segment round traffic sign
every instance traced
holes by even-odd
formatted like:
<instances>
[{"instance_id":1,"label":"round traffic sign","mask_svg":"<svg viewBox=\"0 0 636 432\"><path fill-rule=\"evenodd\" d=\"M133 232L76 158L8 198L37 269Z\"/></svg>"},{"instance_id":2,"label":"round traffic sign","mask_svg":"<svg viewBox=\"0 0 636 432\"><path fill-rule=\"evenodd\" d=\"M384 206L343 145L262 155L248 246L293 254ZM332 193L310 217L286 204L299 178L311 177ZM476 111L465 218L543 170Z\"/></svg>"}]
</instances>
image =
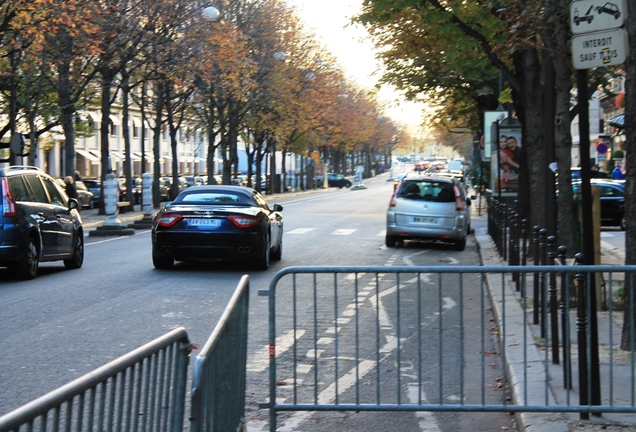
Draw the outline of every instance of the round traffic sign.
<instances>
[{"instance_id":1,"label":"round traffic sign","mask_svg":"<svg viewBox=\"0 0 636 432\"><path fill-rule=\"evenodd\" d=\"M608 147L606 143L604 142L597 142L596 145L596 149L597 153L602 154L603 154L607 153L608 149Z\"/></svg>"}]
</instances>

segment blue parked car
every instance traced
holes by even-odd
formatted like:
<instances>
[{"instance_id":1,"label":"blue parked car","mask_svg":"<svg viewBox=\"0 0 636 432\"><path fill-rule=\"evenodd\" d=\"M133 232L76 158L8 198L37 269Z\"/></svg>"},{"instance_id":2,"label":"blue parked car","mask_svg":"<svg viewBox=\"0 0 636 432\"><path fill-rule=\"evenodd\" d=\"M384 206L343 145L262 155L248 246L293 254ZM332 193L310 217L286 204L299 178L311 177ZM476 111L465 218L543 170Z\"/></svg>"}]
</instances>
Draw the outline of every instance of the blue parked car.
<instances>
[{"instance_id":1,"label":"blue parked car","mask_svg":"<svg viewBox=\"0 0 636 432\"><path fill-rule=\"evenodd\" d=\"M83 229L77 200L69 199L62 187L48 174L36 167L26 166L10 166L0 170L0 267L6 267L19 279L32 279L37 277L39 262L63 260L66 269L79 269L83 263L84 252Z\"/></svg>"}]
</instances>

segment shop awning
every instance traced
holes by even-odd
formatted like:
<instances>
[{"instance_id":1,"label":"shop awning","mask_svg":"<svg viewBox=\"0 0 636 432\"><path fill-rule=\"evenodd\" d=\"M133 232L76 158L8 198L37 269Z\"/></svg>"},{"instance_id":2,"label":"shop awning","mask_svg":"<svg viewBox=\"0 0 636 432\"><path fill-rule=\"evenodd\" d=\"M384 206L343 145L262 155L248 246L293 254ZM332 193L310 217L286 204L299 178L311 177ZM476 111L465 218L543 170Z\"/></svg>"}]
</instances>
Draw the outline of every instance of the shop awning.
<instances>
[{"instance_id":1,"label":"shop awning","mask_svg":"<svg viewBox=\"0 0 636 432\"><path fill-rule=\"evenodd\" d=\"M101 122L102 119L101 114L93 111L88 111L88 114L94 122Z\"/></svg>"},{"instance_id":2,"label":"shop awning","mask_svg":"<svg viewBox=\"0 0 636 432\"><path fill-rule=\"evenodd\" d=\"M110 156L114 159L119 160L117 161L122 161L125 159L123 154L118 152L111 151L110 154Z\"/></svg>"},{"instance_id":3,"label":"shop awning","mask_svg":"<svg viewBox=\"0 0 636 432\"><path fill-rule=\"evenodd\" d=\"M83 157L88 160L93 161L99 162L100 160L99 158L87 151L80 149L75 149L76 156L77 155L79 155Z\"/></svg>"},{"instance_id":4,"label":"shop awning","mask_svg":"<svg viewBox=\"0 0 636 432\"><path fill-rule=\"evenodd\" d=\"M610 126L615 127L621 129L625 127L625 118L624 114L623 114L615 116L611 120L610 118L609 124Z\"/></svg>"}]
</instances>

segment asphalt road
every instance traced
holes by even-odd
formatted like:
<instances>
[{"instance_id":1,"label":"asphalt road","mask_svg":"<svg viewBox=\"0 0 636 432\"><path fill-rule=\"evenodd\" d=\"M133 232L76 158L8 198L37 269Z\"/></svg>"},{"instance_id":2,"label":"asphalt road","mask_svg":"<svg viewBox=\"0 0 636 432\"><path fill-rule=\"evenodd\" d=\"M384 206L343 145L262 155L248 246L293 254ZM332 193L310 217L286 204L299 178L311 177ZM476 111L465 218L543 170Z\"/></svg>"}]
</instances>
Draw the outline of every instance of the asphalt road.
<instances>
[{"instance_id":1,"label":"asphalt road","mask_svg":"<svg viewBox=\"0 0 636 432\"><path fill-rule=\"evenodd\" d=\"M106 238L87 236L85 262L81 270L66 271L61 263L44 263L39 277L33 281L23 282L10 279L4 269L0 269L0 415L5 413L94 369L179 326L185 326L192 342L202 345L210 334L242 275L248 272L251 286L247 403L248 431L267 430L267 412L258 408L258 404L266 401L268 396L266 360L262 353L268 342L267 298L257 296L258 289L267 289L274 274L282 268L291 266L432 265L475 265L480 262L477 247L472 238L463 252L453 251L451 247L425 244L411 244L393 249L384 247L385 213L393 185L381 176L368 181L362 190L338 189L280 198L275 201L284 206L285 227L283 260L275 263L265 272L255 272L230 264L178 263L171 271L158 271L152 267L149 231L138 231L135 236ZM504 413L433 414L395 413L314 413L302 418L293 430L353 430L411 431L430 430L494 430L513 427L511 417ZM487 377L489 386L496 387L498 376L494 365L494 372ZM458 314L450 314L447 326L457 327ZM467 315L465 324L472 328L477 317ZM416 287L405 287L405 295L416 296ZM479 334L469 338L476 343L473 352L480 349ZM431 361L431 382L435 381L435 363ZM413 358L414 346L405 346L405 354L411 351L410 362ZM458 357L443 360L458 367ZM495 366L499 359L494 351L490 360ZM294 413L281 417L282 424L293 417ZM473 226L486 221L474 219ZM451 297L458 294L451 291L444 294Z\"/></svg>"}]
</instances>

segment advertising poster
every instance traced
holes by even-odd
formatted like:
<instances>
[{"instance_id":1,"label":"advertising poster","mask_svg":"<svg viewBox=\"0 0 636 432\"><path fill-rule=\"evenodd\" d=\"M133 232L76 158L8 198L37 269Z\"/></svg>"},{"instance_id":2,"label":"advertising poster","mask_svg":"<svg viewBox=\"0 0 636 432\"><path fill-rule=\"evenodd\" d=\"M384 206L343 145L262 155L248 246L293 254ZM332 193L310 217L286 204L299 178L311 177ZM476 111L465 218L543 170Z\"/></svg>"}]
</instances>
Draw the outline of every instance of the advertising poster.
<instances>
[{"instance_id":1,"label":"advertising poster","mask_svg":"<svg viewBox=\"0 0 636 432\"><path fill-rule=\"evenodd\" d=\"M491 170L492 174L491 184L494 185L493 191L496 193L503 192L508 192L517 193L519 188L519 177L521 162L521 149L522 145L521 138L521 128L518 127L508 128L500 126L498 129L498 149L493 148L491 165L494 168Z\"/></svg>"}]
</instances>

